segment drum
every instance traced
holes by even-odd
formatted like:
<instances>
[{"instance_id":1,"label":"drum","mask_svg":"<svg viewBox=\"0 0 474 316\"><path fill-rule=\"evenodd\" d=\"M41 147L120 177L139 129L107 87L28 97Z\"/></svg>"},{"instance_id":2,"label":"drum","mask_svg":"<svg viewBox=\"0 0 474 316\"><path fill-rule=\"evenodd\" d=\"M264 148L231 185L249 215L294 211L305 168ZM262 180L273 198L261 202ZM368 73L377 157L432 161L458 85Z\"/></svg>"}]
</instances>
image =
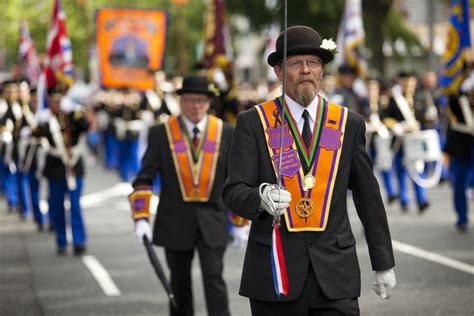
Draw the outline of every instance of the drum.
<instances>
[{"instance_id":1,"label":"drum","mask_svg":"<svg viewBox=\"0 0 474 316\"><path fill-rule=\"evenodd\" d=\"M409 174L415 183L424 188L431 188L438 184L440 179L443 165L442 158L442 154L438 132L432 128L428 130L418 131L406 135L403 142L404 158L404 163Z\"/></svg>"},{"instance_id":2,"label":"drum","mask_svg":"<svg viewBox=\"0 0 474 316\"><path fill-rule=\"evenodd\" d=\"M433 161L439 161L442 157L442 152L441 152L439 136L437 131L433 129L424 130L411 133L405 136L403 144L404 153L404 157L405 163L410 163L414 161L421 160L426 162Z\"/></svg>"}]
</instances>

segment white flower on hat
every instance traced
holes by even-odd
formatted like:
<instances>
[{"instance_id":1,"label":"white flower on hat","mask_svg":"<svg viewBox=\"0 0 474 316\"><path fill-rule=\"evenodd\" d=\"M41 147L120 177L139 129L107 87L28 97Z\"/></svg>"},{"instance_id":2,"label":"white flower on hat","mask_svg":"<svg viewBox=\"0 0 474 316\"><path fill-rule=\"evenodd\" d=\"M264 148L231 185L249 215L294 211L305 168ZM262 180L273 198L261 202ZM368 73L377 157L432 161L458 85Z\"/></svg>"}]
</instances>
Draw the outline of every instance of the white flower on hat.
<instances>
[{"instance_id":1,"label":"white flower on hat","mask_svg":"<svg viewBox=\"0 0 474 316\"><path fill-rule=\"evenodd\" d=\"M323 39L322 43L319 47L330 51L334 53L335 52L337 48L337 44L330 38L329 40L327 39Z\"/></svg>"}]
</instances>

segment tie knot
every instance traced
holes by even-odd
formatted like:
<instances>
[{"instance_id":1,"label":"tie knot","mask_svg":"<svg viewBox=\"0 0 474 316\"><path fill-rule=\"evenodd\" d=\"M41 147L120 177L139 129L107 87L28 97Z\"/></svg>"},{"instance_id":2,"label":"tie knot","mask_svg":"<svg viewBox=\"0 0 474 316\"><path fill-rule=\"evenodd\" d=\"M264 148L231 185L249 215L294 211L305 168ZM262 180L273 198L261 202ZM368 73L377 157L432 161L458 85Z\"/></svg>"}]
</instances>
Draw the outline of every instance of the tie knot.
<instances>
[{"instance_id":1,"label":"tie knot","mask_svg":"<svg viewBox=\"0 0 474 316\"><path fill-rule=\"evenodd\" d=\"M302 116L305 121L309 118L309 112L305 109L303 112Z\"/></svg>"},{"instance_id":2,"label":"tie knot","mask_svg":"<svg viewBox=\"0 0 474 316\"><path fill-rule=\"evenodd\" d=\"M194 135L198 135L200 131L198 127L196 125L193 129L193 133Z\"/></svg>"}]
</instances>

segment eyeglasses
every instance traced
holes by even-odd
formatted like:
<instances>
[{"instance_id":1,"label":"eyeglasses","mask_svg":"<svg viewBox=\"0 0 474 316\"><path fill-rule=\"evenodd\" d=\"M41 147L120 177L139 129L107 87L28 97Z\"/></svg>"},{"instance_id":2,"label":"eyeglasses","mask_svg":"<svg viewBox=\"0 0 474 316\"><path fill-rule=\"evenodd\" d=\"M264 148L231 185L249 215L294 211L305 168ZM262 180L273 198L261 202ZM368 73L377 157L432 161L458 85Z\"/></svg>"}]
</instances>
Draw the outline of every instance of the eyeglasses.
<instances>
[{"instance_id":1,"label":"eyeglasses","mask_svg":"<svg viewBox=\"0 0 474 316\"><path fill-rule=\"evenodd\" d=\"M287 61L287 65L290 69L294 70L298 70L302 68L305 63L308 67L308 68L313 70L318 68L318 67L322 66L322 61L319 59L308 59L306 60L295 60Z\"/></svg>"},{"instance_id":2,"label":"eyeglasses","mask_svg":"<svg viewBox=\"0 0 474 316\"><path fill-rule=\"evenodd\" d=\"M182 97L181 99L184 104L201 104L201 105L209 102L209 98L203 97Z\"/></svg>"}]
</instances>

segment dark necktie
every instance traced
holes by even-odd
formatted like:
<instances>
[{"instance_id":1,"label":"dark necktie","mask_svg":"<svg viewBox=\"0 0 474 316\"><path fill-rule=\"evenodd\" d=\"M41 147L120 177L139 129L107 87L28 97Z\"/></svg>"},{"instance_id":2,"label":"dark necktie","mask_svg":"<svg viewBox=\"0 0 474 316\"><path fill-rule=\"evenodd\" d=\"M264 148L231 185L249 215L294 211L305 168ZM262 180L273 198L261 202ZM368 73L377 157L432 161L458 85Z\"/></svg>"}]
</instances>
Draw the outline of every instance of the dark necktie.
<instances>
[{"instance_id":1,"label":"dark necktie","mask_svg":"<svg viewBox=\"0 0 474 316\"><path fill-rule=\"evenodd\" d=\"M309 112L305 109L302 115L304 122L302 133L302 137L307 149L309 149L312 136L310 125L309 114Z\"/></svg>"},{"instance_id":2,"label":"dark necktie","mask_svg":"<svg viewBox=\"0 0 474 316\"><path fill-rule=\"evenodd\" d=\"M198 127L196 125L193 129L193 136L192 140L195 147L199 146L198 145L199 140L198 136L200 131Z\"/></svg>"}]
</instances>

